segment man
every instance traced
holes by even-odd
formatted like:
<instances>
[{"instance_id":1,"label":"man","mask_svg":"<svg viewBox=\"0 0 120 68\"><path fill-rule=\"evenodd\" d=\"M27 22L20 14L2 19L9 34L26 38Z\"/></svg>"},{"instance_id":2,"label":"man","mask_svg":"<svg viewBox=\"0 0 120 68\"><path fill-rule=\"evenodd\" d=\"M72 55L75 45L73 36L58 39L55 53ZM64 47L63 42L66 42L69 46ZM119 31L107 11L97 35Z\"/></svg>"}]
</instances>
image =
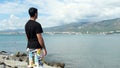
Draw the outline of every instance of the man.
<instances>
[{"instance_id":1,"label":"man","mask_svg":"<svg viewBox=\"0 0 120 68\"><path fill-rule=\"evenodd\" d=\"M45 45L44 46L44 41L41 33L43 33L43 31L41 25L37 22L36 21L38 14L38 12L36 8L32 7L31 7L28 12L29 12L30 18L30 19L25 25L25 30L28 41L27 46L27 48L29 56L28 59L29 57L28 67L33 68L31 67L36 67L37 66L38 67L43 65L42 61L41 63L42 60L40 59L43 57L43 53L45 57L47 55L47 51ZM42 57L41 56L42 54Z\"/></svg>"}]
</instances>

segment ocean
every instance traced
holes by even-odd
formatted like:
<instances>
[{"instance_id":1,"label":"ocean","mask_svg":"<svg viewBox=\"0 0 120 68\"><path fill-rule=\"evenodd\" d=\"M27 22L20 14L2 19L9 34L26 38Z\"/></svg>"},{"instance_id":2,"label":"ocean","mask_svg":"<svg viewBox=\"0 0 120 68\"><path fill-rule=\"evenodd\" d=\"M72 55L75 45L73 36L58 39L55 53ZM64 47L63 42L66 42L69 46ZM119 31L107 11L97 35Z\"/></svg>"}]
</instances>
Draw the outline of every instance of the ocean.
<instances>
[{"instance_id":1,"label":"ocean","mask_svg":"<svg viewBox=\"0 0 120 68\"><path fill-rule=\"evenodd\" d=\"M43 34L43 36L48 53L48 55L44 58L49 62L58 62L65 63L65 68L120 68L120 36L119 34L113 35L105 35L87 34L76 34L78 35L72 34ZM26 38L24 34L0 34L0 51L9 51L7 52L14 53L19 51L23 52L26 52L26 47L27 43Z\"/></svg>"}]
</instances>

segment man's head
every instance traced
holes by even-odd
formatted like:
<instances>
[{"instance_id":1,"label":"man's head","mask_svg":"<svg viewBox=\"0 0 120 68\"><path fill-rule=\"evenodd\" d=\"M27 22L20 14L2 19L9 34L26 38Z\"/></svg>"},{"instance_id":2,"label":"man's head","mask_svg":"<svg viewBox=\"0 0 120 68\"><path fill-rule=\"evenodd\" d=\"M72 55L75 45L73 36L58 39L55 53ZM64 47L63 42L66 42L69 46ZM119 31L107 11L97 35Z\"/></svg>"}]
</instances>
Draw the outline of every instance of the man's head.
<instances>
[{"instance_id":1,"label":"man's head","mask_svg":"<svg viewBox=\"0 0 120 68\"><path fill-rule=\"evenodd\" d=\"M32 7L28 9L30 10L28 11L30 16L30 17L34 17L36 20L38 13L37 8Z\"/></svg>"}]
</instances>

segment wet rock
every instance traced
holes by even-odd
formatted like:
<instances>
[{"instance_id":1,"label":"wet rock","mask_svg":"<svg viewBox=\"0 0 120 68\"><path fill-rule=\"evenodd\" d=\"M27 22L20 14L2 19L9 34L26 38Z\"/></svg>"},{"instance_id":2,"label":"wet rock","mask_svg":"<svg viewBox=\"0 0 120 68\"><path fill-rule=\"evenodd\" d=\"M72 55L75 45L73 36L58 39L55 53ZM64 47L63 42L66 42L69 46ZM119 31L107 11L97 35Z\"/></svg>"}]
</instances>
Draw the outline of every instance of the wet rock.
<instances>
[{"instance_id":1,"label":"wet rock","mask_svg":"<svg viewBox=\"0 0 120 68\"><path fill-rule=\"evenodd\" d=\"M9 56L5 56L1 58L4 59L9 60L10 59Z\"/></svg>"},{"instance_id":2,"label":"wet rock","mask_svg":"<svg viewBox=\"0 0 120 68\"><path fill-rule=\"evenodd\" d=\"M24 53L17 52L16 54L11 56L12 59L18 61L22 61L20 62L25 61L26 63L27 59L27 55L28 54Z\"/></svg>"},{"instance_id":3,"label":"wet rock","mask_svg":"<svg viewBox=\"0 0 120 68\"><path fill-rule=\"evenodd\" d=\"M19 68L16 66L14 67L12 68Z\"/></svg>"},{"instance_id":4,"label":"wet rock","mask_svg":"<svg viewBox=\"0 0 120 68\"><path fill-rule=\"evenodd\" d=\"M18 58L20 59L18 60L22 62L24 60L22 58Z\"/></svg>"},{"instance_id":5,"label":"wet rock","mask_svg":"<svg viewBox=\"0 0 120 68\"><path fill-rule=\"evenodd\" d=\"M49 63L45 62L46 64L51 66L56 67L64 68L65 66L65 64L64 63L60 63L50 62Z\"/></svg>"},{"instance_id":6,"label":"wet rock","mask_svg":"<svg viewBox=\"0 0 120 68\"><path fill-rule=\"evenodd\" d=\"M4 65L5 63L4 62L0 62L0 65Z\"/></svg>"},{"instance_id":7,"label":"wet rock","mask_svg":"<svg viewBox=\"0 0 120 68\"><path fill-rule=\"evenodd\" d=\"M8 52L4 51L1 51L0 54L6 54Z\"/></svg>"},{"instance_id":8,"label":"wet rock","mask_svg":"<svg viewBox=\"0 0 120 68\"><path fill-rule=\"evenodd\" d=\"M7 55L6 60L10 60L9 55L8 57Z\"/></svg>"},{"instance_id":9,"label":"wet rock","mask_svg":"<svg viewBox=\"0 0 120 68\"><path fill-rule=\"evenodd\" d=\"M17 57L21 56L20 55L20 52L18 52L14 55Z\"/></svg>"},{"instance_id":10,"label":"wet rock","mask_svg":"<svg viewBox=\"0 0 120 68\"><path fill-rule=\"evenodd\" d=\"M16 54L8 55L4 54L6 55L2 55L1 53L0 58L0 68L27 68L27 62L26 62L28 58L26 53L17 52ZM44 66L45 64L45 68L64 68L65 64L63 63L50 63L52 62L48 63L45 62Z\"/></svg>"},{"instance_id":11,"label":"wet rock","mask_svg":"<svg viewBox=\"0 0 120 68\"><path fill-rule=\"evenodd\" d=\"M18 52L14 55L17 57L21 57L26 56L28 55L26 53L22 53Z\"/></svg>"},{"instance_id":12,"label":"wet rock","mask_svg":"<svg viewBox=\"0 0 120 68\"><path fill-rule=\"evenodd\" d=\"M8 65L6 66L11 68L13 66Z\"/></svg>"},{"instance_id":13,"label":"wet rock","mask_svg":"<svg viewBox=\"0 0 120 68\"><path fill-rule=\"evenodd\" d=\"M63 63L53 63L53 66L63 68L65 67L65 64Z\"/></svg>"},{"instance_id":14,"label":"wet rock","mask_svg":"<svg viewBox=\"0 0 120 68\"><path fill-rule=\"evenodd\" d=\"M27 56L27 54L26 53L22 53L21 56Z\"/></svg>"},{"instance_id":15,"label":"wet rock","mask_svg":"<svg viewBox=\"0 0 120 68\"><path fill-rule=\"evenodd\" d=\"M0 62L0 65L3 65L2 68L7 68L5 67L11 68L13 66L8 65L3 62Z\"/></svg>"}]
</instances>

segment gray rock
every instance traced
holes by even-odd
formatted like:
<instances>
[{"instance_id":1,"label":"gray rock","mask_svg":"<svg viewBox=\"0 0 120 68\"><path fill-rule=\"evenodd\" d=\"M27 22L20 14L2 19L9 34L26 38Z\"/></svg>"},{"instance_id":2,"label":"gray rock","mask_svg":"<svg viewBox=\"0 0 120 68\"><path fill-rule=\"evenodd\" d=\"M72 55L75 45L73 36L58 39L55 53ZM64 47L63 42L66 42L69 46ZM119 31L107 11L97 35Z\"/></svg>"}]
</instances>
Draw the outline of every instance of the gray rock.
<instances>
[{"instance_id":1,"label":"gray rock","mask_svg":"<svg viewBox=\"0 0 120 68\"><path fill-rule=\"evenodd\" d=\"M47 63L49 62L45 62L46 64L51 66L63 68L65 67L65 64L63 63L59 63L51 62Z\"/></svg>"},{"instance_id":2,"label":"gray rock","mask_svg":"<svg viewBox=\"0 0 120 68\"><path fill-rule=\"evenodd\" d=\"M4 51L1 51L0 54L6 54L8 52Z\"/></svg>"},{"instance_id":3,"label":"gray rock","mask_svg":"<svg viewBox=\"0 0 120 68\"><path fill-rule=\"evenodd\" d=\"M17 57L20 57L20 52L18 52L14 55Z\"/></svg>"},{"instance_id":4,"label":"gray rock","mask_svg":"<svg viewBox=\"0 0 120 68\"><path fill-rule=\"evenodd\" d=\"M14 55L15 54L9 55L4 55L0 54L0 68L27 68L27 59L28 61L27 54L26 53L22 53L18 52ZM65 64L63 63L49 63L45 62L44 64L45 68L64 68Z\"/></svg>"},{"instance_id":5,"label":"gray rock","mask_svg":"<svg viewBox=\"0 0 120 68\"><path fill-rule=\"evenodd\" d=\"M27 56L27 54L26 53L22 53L21 56Z\"/></svg>"}]
</instances>

